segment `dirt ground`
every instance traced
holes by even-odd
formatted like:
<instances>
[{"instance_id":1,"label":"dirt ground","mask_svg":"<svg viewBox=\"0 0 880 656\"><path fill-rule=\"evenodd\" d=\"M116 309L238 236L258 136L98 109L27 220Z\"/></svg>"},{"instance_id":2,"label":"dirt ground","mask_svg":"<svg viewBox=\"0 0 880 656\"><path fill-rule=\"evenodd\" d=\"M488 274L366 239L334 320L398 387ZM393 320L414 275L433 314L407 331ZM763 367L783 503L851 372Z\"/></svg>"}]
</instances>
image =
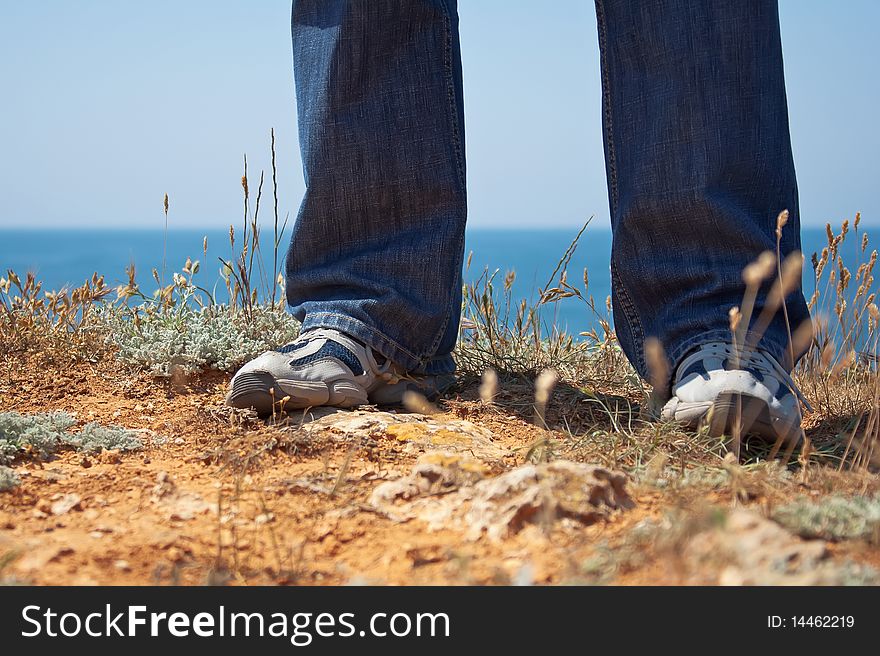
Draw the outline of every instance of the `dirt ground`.
<instances>
[{"instance_id":1,"label":"dirt ground","mask_svg":"<svg viewBox=\"0 0 880 656\"><path fill-rule=\"evenodd\" d=\"M402 517L376 506L371 497L378 485L406 476L430 447L413 438L416 428L374 427L359 435L333 428L334 414L316 431L310 416L292 416L281 422L265 421L223 407L227 376L219 374L176 380L158 380L127 370L112 360L50 367L24 358L0 369L0 410L30 413L62 410L73 414L81 424L91 421L144 430L145 449L132 453L105 452L91 457L67 450L46 463L29 458L15 464L23 483L15 490L0 495L0 579L42 585L219 584L526 584L840 583L842 566L857 574L880 566L878 548L866 541L829 542L796 538L764 519L774 504L797 495L820 496L836 489L868 494L877 488L875 477L812 466L810 476L781 482L746 472L739 484L661 486L632 478L625 485L632 503L626 508L604 508L596 514L526 520L497 539L468 536L467 526L451 521L438 526L417 517ZM528 413L482 404L467 387L440 402L432 423L477 427L487 454L464 454L480 463L482 477L489 480L524 464L528 448L547 435L529 421ZM719 528L713 517L737 507L752 528ZM569 435L557 425L551 436L560 446L557 458L582 459L565 449ZM782 552L786 560L756 572L747 561L776 558Z\"/></svg>"}]
</instances>

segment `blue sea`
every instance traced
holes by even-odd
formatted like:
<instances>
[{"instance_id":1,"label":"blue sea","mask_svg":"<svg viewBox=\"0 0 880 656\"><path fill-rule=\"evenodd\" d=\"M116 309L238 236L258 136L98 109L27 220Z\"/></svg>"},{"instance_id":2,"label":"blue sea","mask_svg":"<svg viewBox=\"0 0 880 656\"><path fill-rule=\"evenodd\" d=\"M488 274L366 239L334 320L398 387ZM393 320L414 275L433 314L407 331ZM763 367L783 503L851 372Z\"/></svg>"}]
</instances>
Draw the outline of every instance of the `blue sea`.
<instances>
[{"instance_id":1,"label":"blue sea","mask_svg":"<svg viewBox=\"0 0 880 656\"><path fill-rule=\"evenodd\" d=\"M114 286L126 282L125 268L133 261L141 288L151 293L156 287L150 272L154 267L161 272L165 239L163 230L135 230L73 229L48 230L0 229L0 277L10 268L21 276L31 270L47 290L79 285L96 271L104 275L107 283ZM502 290L505 273L512 270L517 274L511 293L515 302L522 298L536 300L538 289L545 286L556 265L578 230L507 230L473 229L467 233L466 252L470 254L470 264L465 273L466 282L472 282L488 271L490 275L497 270L495 289ZM181 271L187 256L202 263L196 282L208 289L226 290L219 275L219 257L230 259L230 249L227 230L169 230L167 238L167 279L173 271ZM581 288L584 268L589 270L589 292L603 312L606 297L611 293L609 265L611 234L608 230L587 228L569 265L569 281ZM565 299L543 317L574 334L597 326L595 317L578 299ZM804 288L808 297L813 291L812 270L809 264L810 254L820 251L827 244L824 229L805 229L802 233L803 250L807 257ZM850 234L844 258L854 271L858 256L856 240ZM271 268L271 236L265 231L262 240L269 259L267 268ZM203 252L203 239L208 236L207 257Z\"/></svg>"}]
</instances>

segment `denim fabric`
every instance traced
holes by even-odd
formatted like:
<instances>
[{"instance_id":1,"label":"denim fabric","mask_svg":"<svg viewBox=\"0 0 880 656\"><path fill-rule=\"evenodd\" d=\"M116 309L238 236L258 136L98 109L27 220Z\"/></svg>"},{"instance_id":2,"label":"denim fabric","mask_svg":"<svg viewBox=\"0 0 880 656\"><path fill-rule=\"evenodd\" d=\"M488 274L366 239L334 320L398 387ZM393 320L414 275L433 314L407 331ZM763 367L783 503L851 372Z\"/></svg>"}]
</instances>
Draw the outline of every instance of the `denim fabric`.
<instances>
[{"instance_id":1,"label":"denim fabric","mask_svg":"<svg viewBox=\"0 0 880 656\"><path fill-rule=\"evenodd\" d=\"M286 265L288 301L305 329L316 327L339 328L406 368L436 373L453 371L451 352L457 338L461 305L461 280L466 208L462 89L456 1L452 0L295 0L292 19L299 130L307 189L294 228Z\"/></svg>"},{"instance_id":2,"label":"denim fabric","mask_svg":"<svg viewBox=\"0 0 880 656\"><path fill-rule=\"evenodd\" d=\"M645 338L658 337L674 364L699 343L729 339L728 310L742 301L742 268L764 250L775 248L775 218L782 208L792 212L782 243L783 255L799 248L797 189L790 143L776 0L596 0L602 66L605 149L613 232L612 269L615 325L621 346L640 374L648 376L643 349ZM294 0L292 23L299 126L307 189L294 229L286 266L288 300L304 327L340 328L406 368L434 373L451 371L461 303L461 274L466 207L462 86L455 0ZM762 339L761 346L781 361L789 343L781 313ZM800 290L786 300L793 329L809 316Z\"/></svg>"},{"instance_id":3,"label":"denim fabric","mask_svg":"<svg viewBox=\"0 0 880 656\"><path fill-rule=\"evenodd\" d=\"M782 256L800 248L797 186L790 142L777 5L776 0L596 0L603 83L603 111L606 163L613 232L612 281L615 326L621 346L641 375L648 374L642 345L647 337L659 338L673 364L701 342L730 340L728 309L741 303L744 290L741 270L762 251L776 248L776 217L783 208L792 213L781 243ZM761 346L782 363L790 340L780 311L761 340ZM809 316L800 288L786 300L792 331ZM756 317L769 287L768 282L757 301Z\"/></svg>"}]
</instances>

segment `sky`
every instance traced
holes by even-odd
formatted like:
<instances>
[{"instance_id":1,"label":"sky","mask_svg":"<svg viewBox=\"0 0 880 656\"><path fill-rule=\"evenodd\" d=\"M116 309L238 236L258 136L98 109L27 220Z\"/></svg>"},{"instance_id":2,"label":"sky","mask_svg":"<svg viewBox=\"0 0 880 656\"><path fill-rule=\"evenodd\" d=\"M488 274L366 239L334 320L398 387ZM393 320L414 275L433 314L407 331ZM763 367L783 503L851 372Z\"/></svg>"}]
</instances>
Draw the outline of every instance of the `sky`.
<instances>
[{"instance_id":1,"label":"sky","mask_svg":"<svg viewBox=\"0 0 880 656\"><path fill-rule=\"evenodd\" d=\"M240 222L242 158L247 153L252 177L269 166L269 130L276 128L282 212L295 215L304 189L296 133L288 0L78 0L1 0L0 17L0 227L160 227L163 223L162 198L169 193L171 227L217 227ZM593 215L596 227L609 225L601 133L598 47L592 1L459 0L465 90L470 228L576 227ZM880 1L780 0L780 9L792 134L804 225L835 224L861 210L864 225L880 225L880 128L875 119L880 93L874 37L880 18Z\"/></svg>"}]
</instances>

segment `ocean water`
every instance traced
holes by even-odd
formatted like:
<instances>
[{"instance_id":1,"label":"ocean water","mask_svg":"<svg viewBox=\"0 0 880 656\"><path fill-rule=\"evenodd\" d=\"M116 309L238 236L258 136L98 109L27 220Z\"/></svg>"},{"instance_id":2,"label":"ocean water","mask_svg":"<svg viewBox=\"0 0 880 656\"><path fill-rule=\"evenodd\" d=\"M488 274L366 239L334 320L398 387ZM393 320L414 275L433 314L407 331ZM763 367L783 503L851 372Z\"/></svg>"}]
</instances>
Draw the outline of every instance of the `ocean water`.
<instances>
[{"instance_id":1,"label":"ocean water","mask_svg":"<svg viewBox=\"0 0 880 656\"><path fill-rule=\"evenodd\" d=\"M134 261L142 289L151 293L156 287L151 274L153 268L162 270L164 235L162 230L118 230L72 229L52 230L0 229L0 277L10 268L20 275L32 270L46 290L79 285L96 271L104 275L107 284L116 285L126 282L125 268ZM498 271L495 288L501 290L505 273L511 270L517 272L512 291L513 300L537 298L537 290L545 286L557 263L578 230L500 230L474 229L467 232L466 253L470 253L470 265L465 272L465 281L472 282L487 272ZM187 257L200 261L201 268L196 280L205 288L226 291L218 273L221 265L217 257L230 258L230 249L227 230L169 230L166 257L168 279L173 271L180 271ZM609 263L611 240L610 230L587 228L569 265L569 281L581 288L584 267L589 270L589 292L603 312L606 297L611 293ZM565 299L543 316L545 321L575 334L596 326L596 317L578 299ZM810 255L826 246L825 229L802 230L803 250L807 257L804 286L807 296L813 292L812 270L809 264ZM854 271L859 249L851 234L844 258ZM203 254L203 239L208 236L208 255ZM271 243L268 231L263 237L264 245Z\"/></svg>"}]
</instances>

